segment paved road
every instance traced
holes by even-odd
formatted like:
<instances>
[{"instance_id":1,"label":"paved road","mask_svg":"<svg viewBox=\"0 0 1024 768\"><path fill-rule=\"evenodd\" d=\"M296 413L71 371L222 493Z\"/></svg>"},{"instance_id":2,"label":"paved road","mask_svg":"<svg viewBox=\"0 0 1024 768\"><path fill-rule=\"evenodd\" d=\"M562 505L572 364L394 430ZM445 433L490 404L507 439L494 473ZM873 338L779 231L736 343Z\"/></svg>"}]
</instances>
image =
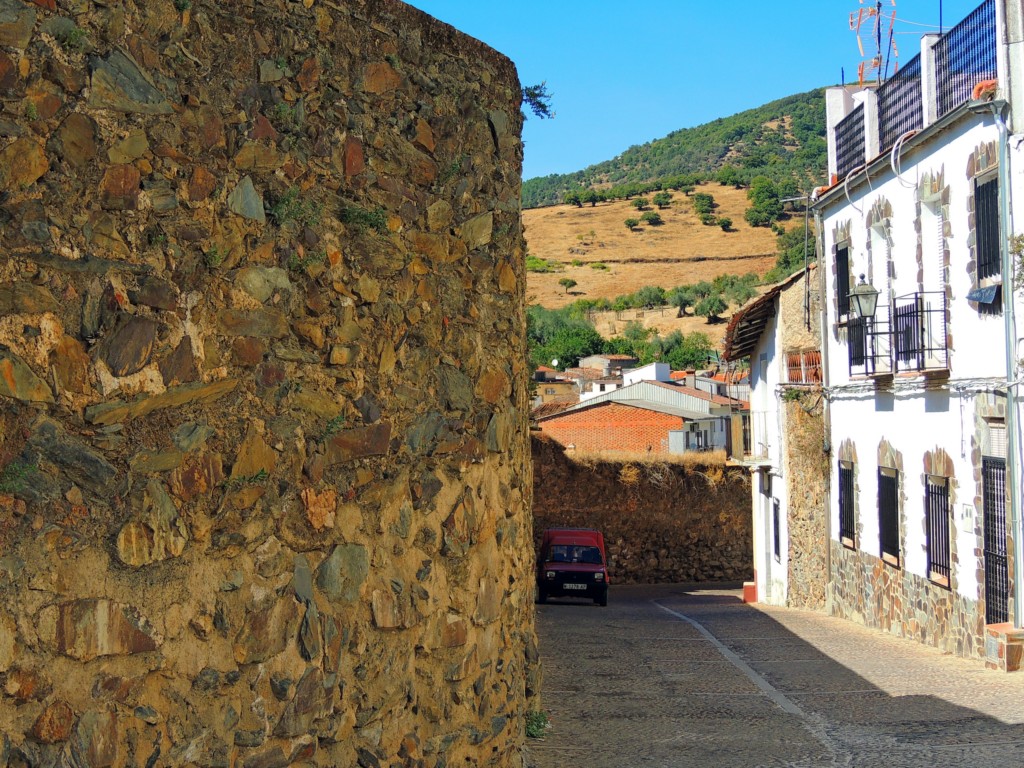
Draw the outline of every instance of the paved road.
<instances>
[{"instance_id":1,"label":"paved road","mask_svg":"<svg viewBox=\"0 0 1024 768\"><path fill-rule=\"evenodd\" d=\"M723 768L848 766L852 768L1024 766L1024 672L1009 675L819 613L742 604L739 591L666 586L613 588L607 609L569 599L538 606L538 630L544 669L543 701L552 725L543 739L529 741L528 763L535 768L632 768L638 766L693 766Z\"/></svg>"}]
</instances>

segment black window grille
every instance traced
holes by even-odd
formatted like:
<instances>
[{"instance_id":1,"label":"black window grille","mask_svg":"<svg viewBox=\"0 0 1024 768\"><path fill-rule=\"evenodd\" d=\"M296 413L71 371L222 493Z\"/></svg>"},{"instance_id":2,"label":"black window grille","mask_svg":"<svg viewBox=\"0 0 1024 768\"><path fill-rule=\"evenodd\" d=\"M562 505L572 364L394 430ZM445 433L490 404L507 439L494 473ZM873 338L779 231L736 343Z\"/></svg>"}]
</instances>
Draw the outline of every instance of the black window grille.
<instances>
[{"instance_id":1,"label":"black window grille","mask_svg":"<svg viewBox=\"0 0 1024 768\"><path fill-rule=\"evenodd\" d=\"M865 163L864 112L864 107L861 103L835 126L835 137L837 172L839 179L844 179L851 171Z\"/></svg>"},{"instance_id":2,"label":"black window grille","mask_svg":"<svg viewBox=\"0 0 1024 768\"><path fill-rule=\"evenodd\" d=\"M860 366L866 366L868 359L868 320L864 318L851 318L847 324L847 342L849 354L849 361L851 369Z\"/></svg>"},{"instance_id":3,"label":"black window grille","mask_svg":"<svg viewBox=\"0 0 1024 768\"><path fill-rule=\"evenodd\" d=\"M1008 621L1009 580L1008 575L1006 514L1005 458L982 457L984 534L985 593L986 599L986 623L1000 623Z\"/></svg>"},{"instance_id":4,"label":"black window grille","mask_svg":"<svg viewBox=\"0 0 1024 768\"><path fill-rule=\"evenodd\" d=\"M941 477L934 477L928 476L926 484L926 508L927 554L929 578L949 586L950 570L950 516L947 478Z\"/></svg>"},{"instance_id":5,"label":"black window grille","mask_svg":"<svg viewBox=\"0 0 1024 768\"><path fill-rule=\"evenodd\" d=\"M898 364L903 368L923 368L924 333L923 324L924 318L922 300L920 296L915 296L912 301L894 306L893 311L893 343L894 353Z\"/></svg>"},{"instance_id":6,"label":"black window grille","mask_svg":"<svg viewBox=\"0 0 1024 768\"><path fill-rule=\"evenodd\" d=\"M971 99L974 87L979 82L996 78L997 72L996 54L997 49L995 0L986 0L946 34L941 39L934 47L938 106L938 115L942 116Z\"/></svg>"},{"instance_id":7,"label":"black window grille","mask_svg":"<svg viewBox=\"0 0 1024 768\"><path fill-rule=\"evenodd\" d=\"M909 131L922 129L923 125L923 108L921 86L922 77L920 55L913 58L880 88L877 93L878 105L879 135L882 152L888 151L900 136Z\"/></svg>"},{"instance_id":8,"label":"black window grille","mask_svg":"<svg viewBox=\"0 0 1024 768\"><path fill-rule=\"evenodd\" d=\"M898 474L892 471L878 470L878 502L880 541L880 550L883 556L888 555L898 561L900 554L899 528L898 493Z\"/></svg>"},{"instance_id":9,"label":"black window grille","mask_svg":"<svg viewBox=\"0 0 1024 768\"><path fill-rule=\"evenodd\" d=\"M978 279L996 276L1001 273L1001 261L999 237L999 218L998 179L994 177L988 180L975 182L975 217L977 272Z\"/></svg>"},{"instance_id":10,"label":"black window grille","mask_svg":"<svg viewBox=\"0 0 1024 768\"><path fill-rule=\"evenodd\" d=\"M852 545L855 540L854 489L853 484L853 466L839 462L839 494L838 499L839 503L840 523L839 529L840 537L846 543Z\"/></svg>"},{"instance_id":11,"label":"black window grille","mask_svg":"<svg viewBox=\"0 0 1024 768\"><path fill-rule=\"evenodd\" d=\"M842 317L850 314L850 277L849 248L845 246L837 248L836 255L836 290L838 315Z\"/></svg>"},{"instance_id":12,"label":"black window grille","mask_svg":"<svg viewBox=\"0 0 1024 768\"><path fill-rule=\"evenodd\" d=\"M780 520L780 505L778 499L773 499L773 538L774 556L776 561L781 561L781 543Z\"/></svg>"}]
</instances>

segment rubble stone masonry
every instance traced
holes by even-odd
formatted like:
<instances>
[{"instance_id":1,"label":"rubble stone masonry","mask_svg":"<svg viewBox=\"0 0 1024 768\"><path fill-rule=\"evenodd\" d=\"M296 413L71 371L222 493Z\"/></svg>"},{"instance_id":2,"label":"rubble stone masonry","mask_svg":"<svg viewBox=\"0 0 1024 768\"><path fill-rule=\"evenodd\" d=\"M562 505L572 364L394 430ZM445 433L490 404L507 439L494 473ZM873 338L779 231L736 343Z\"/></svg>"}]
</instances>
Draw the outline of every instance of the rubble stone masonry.
<instances>
[{"instance_id":1,"label":"rubble stone masonry","mask_svg":"<svg viewBox=\"0 0 1024 768\"><path fill-rule=\"evenodd\" d=\"M538 686L532 600L532 473L527 440L523 244L520 214L521 89L511 61L397 0L122 0L0 0L0 472L0 766L388 766L522 765L523 717Z\"/></svg>"}]
</instances>

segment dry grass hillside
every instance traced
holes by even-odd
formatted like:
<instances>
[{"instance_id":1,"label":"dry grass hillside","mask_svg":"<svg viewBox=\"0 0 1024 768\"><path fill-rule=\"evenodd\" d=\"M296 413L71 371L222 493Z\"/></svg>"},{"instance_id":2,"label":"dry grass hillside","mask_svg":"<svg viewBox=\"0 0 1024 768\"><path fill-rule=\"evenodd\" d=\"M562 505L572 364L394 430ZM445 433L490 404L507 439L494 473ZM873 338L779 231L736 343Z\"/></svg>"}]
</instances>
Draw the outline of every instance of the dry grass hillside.
<instances>
[{"instance_id":1,"label":"dry grass hillside","mask_svg":"<svg viewBox=\"0 0 1024 768\"><path fill-rule=\"evenodd\" d=\"M711 194L718 205L715 215L732 219L732 231L724 232L720 227L703 225L692 209L692 198L675 191L671 207L658 211L665 223L655 228L644 224L631 231L624 226L626 218L640 218L631 201L620 200L579 208L570 204L522 211L529 255L562 265L562 270L546 273L530 272L528 276L528 302L555 309L581 298L613 298L633 292L646 285L657 285L666 289L683 284L691 284L725 274L764 273L775 264L775 236L768 228L751 228L742 217L748 205L746 190L712 184L699 186L696 191ZM674 309L642 313L599 313L596 329L605 336L615 335L628 320L637 319L662 333L678 328L685 333L700 331L719 341L726 324L708 325L703 317L676 318ZM574 279L577 284L568 294L558 282L562 278ZM594 269L593 264L605 264L607 269Z\"/></svg>"}]
</instances>

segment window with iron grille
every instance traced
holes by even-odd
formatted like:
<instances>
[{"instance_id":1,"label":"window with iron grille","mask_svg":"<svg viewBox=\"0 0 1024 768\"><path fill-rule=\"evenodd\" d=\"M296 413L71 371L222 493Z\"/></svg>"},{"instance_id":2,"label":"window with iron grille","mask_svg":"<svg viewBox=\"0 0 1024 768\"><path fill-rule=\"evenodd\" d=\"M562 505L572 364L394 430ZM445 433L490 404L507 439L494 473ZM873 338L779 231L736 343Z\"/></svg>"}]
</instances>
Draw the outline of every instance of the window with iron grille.
<instances>
[{"instance_id":1,"label":"window with iron grille","mask_svg":"<svg viewBox=\"0 0 1024 768\"><path fill-rule=\"evenodd\" d=\"M900 561L899 522L898 491L899 475L896 470L887 468L878 468L878 503L880 542L880 552L883 559L894 565L898 565Z\"/></svg>"},{"instance_id":2,"label":"window with iron grille","mask_svg":"<svg viewBox=\"0 0 1024 768\"><path fill-rule=\"evenodd\" d=\"M778 499L773 499L773 540L774 556L775 560L781 562L781 546L780 523L780 505Z\"/></svg>"},{"instance_id":3,"label":"window with iron grille","mask_svg":"<svg viewBox=\"0 0 1024 768\"><path fill-rule=\"evenodd\" d=\"M931 580L944 586L950 586L950 515L948 485L948 479L944 477L928 476L926 482L926 540L928 576Z\"/></svg>"},{"instance_id":4,"label":"window with iron grille","mask_svg":"<svg viewBox=\"0 0 1024 768\"><path fill-rule=\"evenodd\" d=\"M847 246L836 248L836 286L837 310L840 318L850 314L850 281L849 250Z\"/></svg>"},{"instance_id":5,"label":"window with iron grille","mask_svg":"<svg viewBox=\"0 0 1024 768\"><path fill-rule=\"evenodd\" d=\"M1004 457L983 456L982 462L984 533L984 544L986 623L990 624L1008 621L1009 583L1006 513L1006 462Z\"/></svg>"},{"instance_id":6,"label":"window with iron grille","mask_svg":"<svg viewBox=\"0 0 1024 768\"><path fill-rule=\"evenodd\" d=\"M868 322L866 318L851 318L847 324L847 341L850 367L864 366L867 362L868 352Z\"/></svg>"},{"instance_id":7,"label":"window with iron grille","mask_svg":"<svg viewBox=\"0 0 1024 768\"><path fill-rule=\"evenodd\" d=\"M840 520L839 531L840 537L844 545L851 547L855 545L854 487L853 480L853 463L840 461L839 466L839 492L838 496Z\"/></svg>"},{"instance_id":8,"label":"window with iron grille","mask_svg":"<svg viewBox=\"0 0 1024 768\"><path fill-rule=\"evenodd\" d=\"M977 275L979 280L1000 275L1001 271L1001 261L999 237L999 217L998 180L996 176L986 180L975 180L975 216L977 263Z\"/></svg>"},{"instance_id":9,"label":"window with iron grille","mask_svg":"<svg viewBox=\"0 0 1024 768\"><path fill-rule=\"evenodd\" d=\"M786 357L787 365L787 382L792 383L818 383L822 382L821 359L820 350L808 350L801 352L789 352Z\"/></svg>"}]
</instances>

